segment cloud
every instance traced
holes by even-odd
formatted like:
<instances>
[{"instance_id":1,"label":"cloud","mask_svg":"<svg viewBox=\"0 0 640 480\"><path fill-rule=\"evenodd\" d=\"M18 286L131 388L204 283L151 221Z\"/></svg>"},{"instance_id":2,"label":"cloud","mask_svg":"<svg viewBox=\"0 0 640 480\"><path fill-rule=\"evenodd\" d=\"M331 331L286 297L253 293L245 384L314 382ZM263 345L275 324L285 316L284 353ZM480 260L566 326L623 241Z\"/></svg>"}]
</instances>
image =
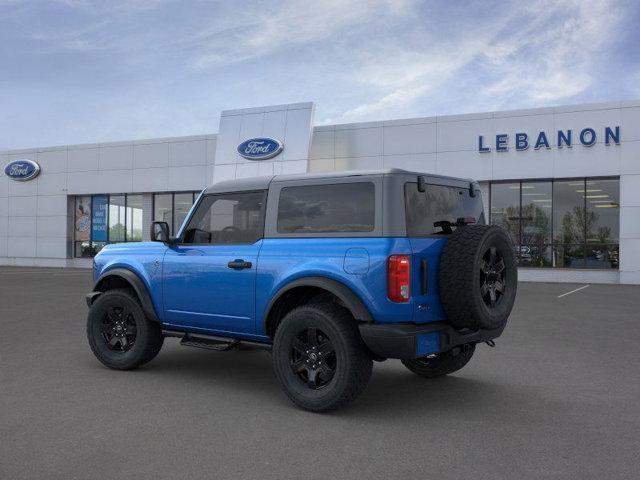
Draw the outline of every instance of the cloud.
<instances>
[{"instance_id":1,"label":"cloud","mask_svg":"<svg viewBox=\"0 0 640 480\"><path fill-rule=\"evenodd\" d=\"M632 1L570 0L564 2L499 0L444 2L437 0L328 0L316 3L287 0L212 1L142 0L138 1L38 0L31 2L0 0L0 63L8 65L0 79L0 98L6 115L0 116L1 148L212 132L221 109L312 100L317 102L316 115L320 123L338 123L540 106L585 101L604 101L640 97L637 22L639 6Z\"/></svg>"},{"instance_id":2,"label":"cloud","mask_svg":"<svg viewBox=\"0 0 640 480\"><path fill-rule=\"evenodd\" d=\"M199 49L193 60L193 65L200 70L244 61L249 59L262 57L282 50L336 38L342 31L360 26L370 26L380 20L403 17L413 3L407 0L355 0L348 2L341 0L325 0L321 2L307 2L302 9L300 2L290 0L278 2L273 8L247 9L250 13L233 18L233 22L229 24L215 23L197 34L192 41Z\"/></svg>"},{"instance_id":3,"label":"cloud","mask_svg":"<svg viewBox=\"0 0 640 480\"><path fill-rule=\"evenodd\" d=\"M374 102L360 105L343 113L340 118L341 121L348 121L365 118L371 118L393 110L399 107L407 105L428 91L429 86L422 86L424 87L404 88L397 89Z\"/></svg>"},{"instance_id":4,"label":"cloud","mask_svg":"<svg viewBox=\"0 0 640 480\"><path fill-rule=\"evenodd\" d=\"M537 2L528 13L543 12L536 17L534 22L524 26L517 34L500 41L503 48L507 43L511 45L511 51L498 57L487 54L488 58L502 77L486 87L484 93L490 95L507 97L517 92L523 92L528 99L535 103L549 103L561 101L582 93L590 87L593 81L594 64L598 55L615 37L615 30L621 19L620 15L609 1L575 2L564 2L560 8L548 2Z\"/></svg>"},{"instance_id":5,"label":"cloud","mask_svg":"<svg viewBox=\"0 0 640 480\"><path fill-rule=\"evenodd\" d=\"M448 97L457 84L476 85L476 100L479 105L513 105L514 96L523 104L544 105L565 101L584 93L593 83L598 55L616 38L622 18L612 2L604 0L592 1L573 1L562 2L538 1L527 5L518 3L516 8L504 8L501 15L492 19L473 18L456 33L443 38L425 36L425 40L419 48L407 49L401 42L391 43L361 55L364 60L354 76L371 91L366 101L347 110L339 117L339 121L371 120L373 116L402 114L410 104L433 97Z\"/></svg>"},{"instance_id":6,"label":"cloud","mask_svg":"<svg viewBox=\"0 0 640 480\"><path fill-rule=\"evenodd\" d=\"M339 120L348 122L371 118L375 115L397 115L405 107L428 93L434 94L441 85L445 84L462 68L475 58L482 50L485 40L477 39L473 41L463 40L456 42L443 42L419 52L398 52L394 45L375 50L385 61L367 61L357 73L357 77L368 86L383 92L381 97L348 110L341 115Z\"/></svg>"}]
</instances>

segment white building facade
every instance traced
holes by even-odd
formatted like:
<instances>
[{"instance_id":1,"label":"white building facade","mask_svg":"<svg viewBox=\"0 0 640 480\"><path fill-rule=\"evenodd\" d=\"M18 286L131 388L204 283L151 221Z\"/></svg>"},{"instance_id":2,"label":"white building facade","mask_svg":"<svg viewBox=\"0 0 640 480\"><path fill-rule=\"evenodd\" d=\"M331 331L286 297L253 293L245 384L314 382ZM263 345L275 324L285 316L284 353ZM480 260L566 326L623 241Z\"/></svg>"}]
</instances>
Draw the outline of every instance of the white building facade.
<instances>
[{"instance_id":1,"label":"white building facade","mask_svg":"<svg viewBox=\"0 0 640 480\"><path fill-rule=\"evenodd\" d=\"M304 103L226 111L222 113L217 134L41 148L0 152L0 265L59 266L91 266L91 256L107 243L147 240L152 220L166 220L176 232L199 191L216 181L262 175L389 168L473 178L481 182L488 221L505 227L513 238L519 259L521 280L562 281L640 284L640 100L609 103L334 125L313 126L314 103ZM237 147L250 139L270 139L282 146L282 151L264 160L243 158Z\"/></svg>"}]
</instances>

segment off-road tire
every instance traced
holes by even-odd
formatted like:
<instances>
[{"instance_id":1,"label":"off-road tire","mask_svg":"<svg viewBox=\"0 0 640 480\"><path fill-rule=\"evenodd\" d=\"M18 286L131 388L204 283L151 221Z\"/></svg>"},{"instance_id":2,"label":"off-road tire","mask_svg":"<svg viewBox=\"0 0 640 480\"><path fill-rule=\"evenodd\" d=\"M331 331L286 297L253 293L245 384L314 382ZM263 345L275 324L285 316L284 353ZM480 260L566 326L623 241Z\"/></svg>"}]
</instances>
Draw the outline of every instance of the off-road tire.
<instances>
[{"instance_id":1,"label":"off-road tire","mask_svg":"<svg viewBox=\"0 0 640 480\"><path fill-rule=\"evenodd\" d=\"M514 304L517 287L517 267L513 244L505 230L497 226L469 225L457 228L449 237L442 251L438 275L440 296L443 307L452 326L458 329L496 329L504 327ZM487 287L481 282L488 277L485 273L487 263L486 256L492 247L503 261L502 282L504 291L493 306L487 304L487 296L481 293ZM493 286L496 284L492 274ZM493 294L497 295L495 288Z\"/></svg>"},{"instance_id":2,"label":"off-road tire","mask_svg":"<svg viewBox=\"0 0 640 480\"><path fill-rule=\"evenodd\" d=\"M347 310L332 303L322 303L305 305L294 309L285 316L277 328L273 344L272 356L274 371L285 392L294 403L305 410L320 412L332 410L351 402L364 390L370 380L372 369L372 358L359 333L356 322ZM294 340L307 328L314 328L326 336L333 346L335 366L333 376L327 384L317 389L313 389L301 378L299 373L295 373L292 359Z\"/></svg>"},{"instance_id":3,"label":"off-road tire","mask_svg":"<svg viewBox=\"0 0 640 480\"><path fill-rule=\"evenodd\" d=\"M91 350L100 362L111 369L122 370L134 369L147 363L158 354L163 344L164 338L159 324L148 319L145 315L138 300L132 292L126 289L114 289L104 293L95 300L89 311L87 321L87 336ZM135 340L127 351L115 351L111 349L101 329L104 323L108 321L108 312L113 306L127 313L130 322L135 322Z\"/></svg>"},{"instance_id":4,"label":"off-road tire","mask_svg":"<svg viewBox=\"0 0 640 480\"><path fill-rule=\"evenodd\" d=\"M475 350L475 345L465 345L450 351L438 354L433 358L424 357L415 359L405 359L401 360L404 366L412 372L420 376L427 378L435 378L444 376L455 372L461 369L469 362L473 355Z\"/></svg>"}]
</instances>

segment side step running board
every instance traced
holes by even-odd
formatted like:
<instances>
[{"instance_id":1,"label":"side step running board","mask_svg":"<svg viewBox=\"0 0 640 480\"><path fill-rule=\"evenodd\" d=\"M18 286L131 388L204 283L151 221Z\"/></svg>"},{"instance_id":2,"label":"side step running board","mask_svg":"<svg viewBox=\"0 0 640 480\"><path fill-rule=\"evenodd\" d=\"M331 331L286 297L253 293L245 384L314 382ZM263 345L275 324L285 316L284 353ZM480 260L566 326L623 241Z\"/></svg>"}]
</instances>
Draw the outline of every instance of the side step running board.
<instances>
[{"instance_id":1,"label":"side step running board","mask_svg":"<svg viewBox=\"0 0 640 480\"><path fill-rule=\"evenodd\" d=\"M245 346L269 350L271 350L271 344L250 341L224 337L202 334L198 334L167 330L163 330L162 333L165 337L176 337L181 339L180 345L219 351L226 351L231 350L240 346Z\"/></svg>"},{"instance_id":2,"label":"side step running board","mask_svg":"<svg viewBox=\"0 0 640 480\"><path fill-rule=\"evenodd\" d=\"M183 336L180 343L181 345L220 351L227 351L232 349L240 343L239 340L223 341L202 337L195 336L188 334Z\"/></svg>"}]
</instances>

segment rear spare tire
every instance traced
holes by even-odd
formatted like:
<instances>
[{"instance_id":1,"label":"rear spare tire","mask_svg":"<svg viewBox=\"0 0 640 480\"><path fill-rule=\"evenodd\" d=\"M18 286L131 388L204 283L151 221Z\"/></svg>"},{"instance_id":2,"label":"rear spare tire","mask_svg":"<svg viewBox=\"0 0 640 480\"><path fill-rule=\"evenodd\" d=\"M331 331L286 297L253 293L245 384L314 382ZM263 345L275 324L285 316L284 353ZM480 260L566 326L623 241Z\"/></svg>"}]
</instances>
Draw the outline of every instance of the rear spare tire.
<instances>
[{"instance_id":1,"label":"rear spare tire","mask_svg":"<svg viewBox=\"0 0 640 480\"><path fill-rule=\"evenodd\" d=\"M440 298L444 309L452 326L459 329L496 329L504 327L514 304L517 287L517 268L513 244L504 229L496 226L476 225L469 225L456 229L449 237L443 249L439 271L439 284Z\"/></svg>"}]
</instances>

